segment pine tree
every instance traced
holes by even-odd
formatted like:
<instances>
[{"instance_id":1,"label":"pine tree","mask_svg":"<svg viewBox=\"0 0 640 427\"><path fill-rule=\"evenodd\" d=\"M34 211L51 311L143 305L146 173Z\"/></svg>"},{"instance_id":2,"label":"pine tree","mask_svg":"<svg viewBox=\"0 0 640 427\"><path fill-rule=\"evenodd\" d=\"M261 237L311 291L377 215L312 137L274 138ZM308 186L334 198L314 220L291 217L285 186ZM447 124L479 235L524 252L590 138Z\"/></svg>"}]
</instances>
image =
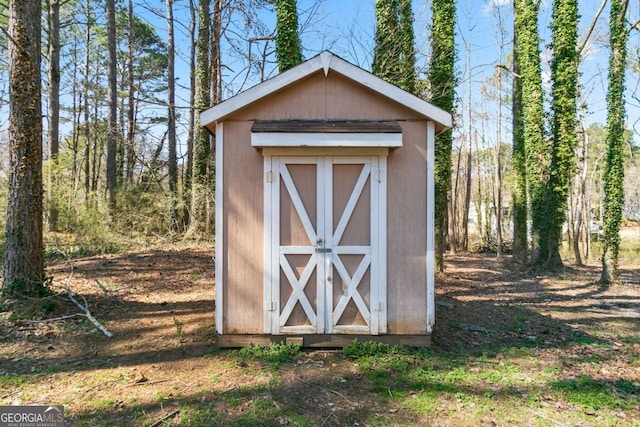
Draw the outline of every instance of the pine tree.
<instances>
[{"instance_id":1,"label":"pine tree","mask_svg":"<svg viewBox=\"0 0 640 427\"><path fill-rule=\"evenodd\" d=\"M606 284L619 282L618 259L620 244L619 232L624 202L624 169L623 146L625 135L625 111L624 80L625 76L628 32L625 26L625 17L628 4L628 0L611 0L610 13L610 43L611 47L609 63L609 85L607 95L608 116L607 114L606 159L604 175L604 234L601 282Z\"/></svg>"},{"instance_id":2,"label":"pine tree","mask_svg":"<svg viewBox=\"0 0 640 427\"><path fill-rule=\"evenodd\" d=\"M298 31L298 17L296 4L296 0L275 0L276 13L277 17L276 44L276 56L278 61L279 71L283 72L297 65L302 62L302 58L300 42Z\"/></svg>"},{"instance_id":3,"label":"pine tree","mask_svg":"<svg viewBox=\"0 0 640 427\"><path fill-rule=\"evenodd\" d=\"M553 4L552 25L552 46L553 56L551 65L552 89L551 99L552 113L552 136L551 157L548 182L546 183L544 197L544 222L540 224L540 240L537 264L553 270L563 266L559 251L562 237L562 228L566 218L567 202L572 178L575 172L575 151L577 143L576 125L577 105L577 91L579 56L577 49L578 35L578 0L556 0Z\"/></svg>"},{"instance_id":4,"label":"pine tree","mask_svg":"<svg viewBox=\"0 0 640 427\"><path fill-rule=\"evenodd\" d=\"M431 95L431 103L449 112L454 111L456 78L455 73L455 61L456 57L455 44L455 33L456 9L455 0L432 0L432 22L431 43L432 53L428 77ZM435 147L435 236L436 264L439 271L444 271L444 261L443 257L447 224L449 193L451 177L452 132L449 130L436 136Z\"/></svg>"},{"instance_id":5,"label":"pine tree","mask_svg":"<svg viewBox=\"0 0 640 427\"><path fill-rule=\"evenodd\" d=\"M41 18L42 4L40 0L11 0L7 11L9 15L8 36L10 108L9 118L10 168L6 230L6 246L3 269L3 285L1 289L5 292L18 291L30 296L41 296L43 289L44 259L43 246L42 147L41 62Z\"/></svg>"},{"instance_id":6,"label":"pine tree","mask_svg":"<svg viewBox=\"0 0 640 427\"><path fill-rule=\"evenodd\" d=\"M106 0L107 29L108 53L108 105L109 109L107 131L107 156L106 173L108 200L112 216L115 212L116 204L117 170L116 156L117 146L117 93L116 70L117 61L116 50L116 23L115 0Z\"/></svg>"}]
</instances>

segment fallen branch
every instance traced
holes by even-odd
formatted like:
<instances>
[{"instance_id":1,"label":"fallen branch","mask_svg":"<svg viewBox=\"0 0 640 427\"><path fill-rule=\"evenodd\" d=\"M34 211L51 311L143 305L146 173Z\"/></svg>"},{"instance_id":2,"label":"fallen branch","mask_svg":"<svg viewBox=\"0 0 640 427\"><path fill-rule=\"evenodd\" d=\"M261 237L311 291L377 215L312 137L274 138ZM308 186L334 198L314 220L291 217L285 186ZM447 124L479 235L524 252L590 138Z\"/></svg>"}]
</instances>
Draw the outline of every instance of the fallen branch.
<instances>
[{"instance_id":1,"label":"fallen branch","mask_svg":"<svg viewBox=\"0 0 640 427\"><path fill-rule=\"evenodd\" d=\"M83 311L83 315L97 327L101 332L108 337L112 337L114 335L109 331L96 319L92 316L88 308L88 304L84 296L80 294L85 304L84 306L77 301L73 296L73 293L68 283L67 286L67 298L79 308Z\"/></svg>"},{"instance_id":2,"label":"fallen branch","mask_svg":"<svg viewBox=\"0 0 640 427\"><path fill-rule=\"evenodd\" d=\"M179 414L181 412L178 410L176 410L171 413L168 414L164 417L155 423L150 426L151 427L158 427L162 426L165 422L167 420L173 418Z\"/></svg>"}]
</instances>

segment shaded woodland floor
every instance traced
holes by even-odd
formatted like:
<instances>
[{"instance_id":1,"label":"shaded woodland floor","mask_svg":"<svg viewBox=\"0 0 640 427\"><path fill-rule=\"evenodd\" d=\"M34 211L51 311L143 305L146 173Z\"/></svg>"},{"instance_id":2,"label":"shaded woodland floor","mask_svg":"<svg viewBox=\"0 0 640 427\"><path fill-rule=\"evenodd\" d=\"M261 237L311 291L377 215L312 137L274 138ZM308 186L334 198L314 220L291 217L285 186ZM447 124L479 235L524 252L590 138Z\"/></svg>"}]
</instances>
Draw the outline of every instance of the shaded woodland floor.
<instances>
[{"instance_id":1,"label":"shaded woodland floor","mask_svg":"<svg viewBox=\"0 0 640 427\"><path fill-rule=\"evenodd\" d=\"M571 268L556 276L514 269L507 258L498 261L493 254L467 254L448 257L446 273L437 277L437 317L433 348L421 351L360 346L348 354L340 350L299 351L292 348L238 351L218 349L214 329L214 285L211 250L203 247L177 247L52 262L47 271L53 278L54 291L64 293L67 285L86 299L90 312L115 335L108 339L81 315L54 321L34 321L24 316L24 308L9 300L3 301L0 316L0 405L63 404L69 426L252 425L455 425L640 425L640 263L623 268L626 285L607 289L595 283L599 276L598 266ZM32 303L41 319L51 319L80 313L74 305L56 296L52 304Z\"/></svg>"}]
</instances>

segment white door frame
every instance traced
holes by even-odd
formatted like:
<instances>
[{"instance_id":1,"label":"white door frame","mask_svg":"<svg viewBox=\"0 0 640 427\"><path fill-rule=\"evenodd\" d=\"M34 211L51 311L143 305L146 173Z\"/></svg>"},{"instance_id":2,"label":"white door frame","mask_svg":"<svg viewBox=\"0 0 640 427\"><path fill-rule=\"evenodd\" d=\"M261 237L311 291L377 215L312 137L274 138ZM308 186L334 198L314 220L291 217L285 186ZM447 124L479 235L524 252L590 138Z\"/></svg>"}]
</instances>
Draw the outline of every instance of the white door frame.
<instances>
[{"instance_id":1,"label":"white door frame","mask_svg":"<svg viewBox=\"0 0 640 427\"><path fill-rule=\"evenodd\" d=\"M281 156L276 153L263 153L265 185L264 198L264 243L265 263L264 286L264 333L275 334L343 333L378 334L387 332L386 282L386 155L344 156L338 155ZM340 240L367 180L370 182L371 200L370 246L339 246ZM352 163L364 164L363 168L335 230L333 230L332 181L334 164L348 164ZM317 168L317 191L318 209L315 229L303 206L287 168L286 164L315 164ZM280 246L280 179L284 184L300 218L310 243L306 246ZM350 300L354 302L367 324L363 325L336 325ZM299 301L311 325L299 326L283 326L294 307ZM286 260L286 254L309 254L309 261L298 279ZM304 292L304 288L315 270L318 282L315 313ZM339 258L342 254L358 254L364 257L351 277ZM347 287L334 308L332 280L334 266ZM366 270L370 270L370 303L368 308L360 295L357 288ZM281 267L291 287L291 295L284 307L280 306L280 275Z\"/></svg>"}]
</instances>

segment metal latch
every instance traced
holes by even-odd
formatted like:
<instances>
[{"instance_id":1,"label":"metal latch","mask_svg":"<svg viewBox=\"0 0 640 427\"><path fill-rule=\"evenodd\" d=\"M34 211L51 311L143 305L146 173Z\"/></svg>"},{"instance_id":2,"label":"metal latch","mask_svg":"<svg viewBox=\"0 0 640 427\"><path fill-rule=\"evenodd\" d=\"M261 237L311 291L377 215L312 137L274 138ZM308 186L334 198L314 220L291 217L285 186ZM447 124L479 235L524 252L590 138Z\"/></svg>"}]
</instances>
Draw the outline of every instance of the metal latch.
<instances>
[{"instance_id":1,"label":"metal latch","mask_svg":"<svg viewBox=\"0 0 640 427\"><path fill-rule=\"evenodd\" d=\"M318 253L331 253L332 251L332 249L330 248L326 248L316 247L315 250Z\"/></svg>"}]
</instances>

